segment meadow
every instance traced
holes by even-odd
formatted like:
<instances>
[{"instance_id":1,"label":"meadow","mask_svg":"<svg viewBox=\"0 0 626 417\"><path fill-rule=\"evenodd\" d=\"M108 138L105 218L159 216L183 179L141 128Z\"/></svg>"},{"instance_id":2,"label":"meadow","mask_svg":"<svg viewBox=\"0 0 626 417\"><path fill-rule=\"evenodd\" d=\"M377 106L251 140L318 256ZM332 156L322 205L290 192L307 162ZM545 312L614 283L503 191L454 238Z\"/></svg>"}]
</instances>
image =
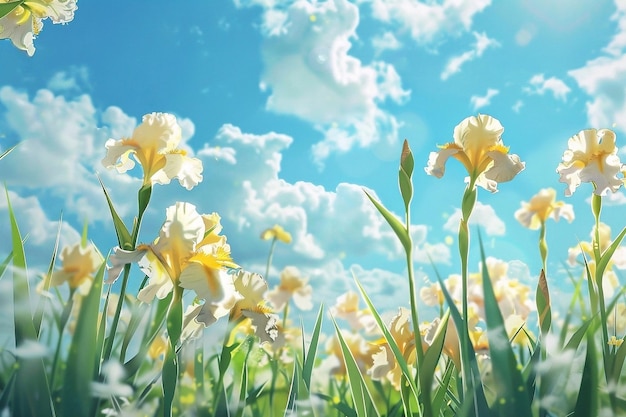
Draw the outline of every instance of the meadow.
<instances>
[{"instance_id":1,"label":"meadow","mask_svg":"<svg viewBox=\"0 0 626 417\"><path fill-rule=\"evenodd\" d=\"M110 138L102 149L102 166L121 175L140 167L143 179L135 197L136 211L131 224L123 222L104 180L100 182L118 244L115 248L99 248L92 242L86 222L80 243L63 246L51 246L48 269L40 275L28 272L27 234L22 233L5 186L11 230L11 253L0 254L0 280L10 283L14 334L8 345L0 346L0 416L348 416L352 417L447 416L626 416L623 364L626 358L624 292L614 268L626 264L622 242L626 227L613 235L602 219L603 198L625 186L626 166L619 160L615 133L609 129L583 129L569 138L556 169L567 195L589 193L594 221L589 242L572 242L568 262L573 290L566 311L555 311L551 299L552 272L548 268L550 221L574 222L574 207L559 200L555 189L543 188L512 215L537 238L537 257L542 261L533 288L507 276L507 263L488 256L479 229L468 226L481 192L496 193L499 183L514 182L526 164L503 143L501 121L487 114L469 116L450 128L454 140L425 155L414 155L408 138L398 151L397 189L404 208L404 218L397 217L366 189L362 191L395 234L404 251L409 292L390 321L380 316L376 294L369 294L355 273L355 292L347 292L326 305L312 305L314 285L298 274L297 264L280 271L280 284L270 288L267 281L276 245L291 245L293 236L278 223L252 238L268 241L266 271L249 271L239 266L217 212L199 213L195 205L181 200L168 207L151 206L153 187L183 187L191 193L202 180L203 163L180 147L181 127L173 113L146 113L130 137ZM444 278L431 263L436 282L426 285L415 278L410 203L422 195L412 176L417 168L444 181L460 181L464 178L444 178L446 163L460 163L467 172L466 187L459 199L462 214L458 229L459 271ZM46 1L0 2L0 18L13 24L8 32L15 46L28 52L32 44L33 22L45 17L62 21L64 14L46 15L49 11ZM148 207L162 211L163 223L159 230L141 228ZM314 323L298 323L296 312L313 308L318 312ZM482 261L477 272L468 264L470 253L479 253ZM12 155L19 143L0 154L0 165ZM420 305L438 313L424 317ZM325 322L335 331L324 333Z\"/></svg>"}]
</instances>

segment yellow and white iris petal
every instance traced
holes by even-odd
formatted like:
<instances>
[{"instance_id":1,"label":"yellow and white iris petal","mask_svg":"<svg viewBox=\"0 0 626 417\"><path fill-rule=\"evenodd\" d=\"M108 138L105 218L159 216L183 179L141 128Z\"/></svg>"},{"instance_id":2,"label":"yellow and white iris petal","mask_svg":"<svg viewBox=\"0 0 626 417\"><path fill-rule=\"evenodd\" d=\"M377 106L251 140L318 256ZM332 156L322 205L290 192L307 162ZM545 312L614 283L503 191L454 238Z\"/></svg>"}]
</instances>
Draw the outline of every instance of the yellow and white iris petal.
<instances>
[{"instance_id":1,"label":"yellow and white iris petal","mask_svg":"<svg viewBox=\"0 0 626 417\"><path fill-rule=\"evenodd\" d=\"M11 39L12 43L19 49L26 51L29 56L33 55L35 51L33 40L39 34L43 27L43 20L49 18L55 23L68 23L73 19L75 10L77 9L76 0L30 0L23 3L8 14L0 19L0 39ZM11 0L0 0L0 3L5 3Z\"/></svg>"},{"instance_id":2,"label":"yellow and white iris petal","mask_svg":"<svg viewBox=\"0 0 626 417\"><path fill-rule=\"evenodd\" d=\"M501 135L504 129L498 120L490 116L478 114L465 119L454 128L454 142L440 146L440 152L431 152L425 170L427 174L440 178L445 174L445 164L451 156L460 161L466 169L469 175L464 181L470 182L470 178L475 179L477 185L491 192L496 192L498 183L509 181L526 167L517 155L508 155L508 148L502 144Z\"/></svg>"},{"instance_id":3,"label":"yellow and white iris petal","mask_svg":"<svg viewBox=\"0 0 626 417\"><path fill-rule=\"evenodd\" d=\"M302 310L310 310L313 306L311 298L312 296L312 286L307 284L307 279L300 276L300 272L296 267L288 266L280 273L280 285L267 293L267 298L273 305L276 309L280 310L293 298L295 305Z\"/></svg>"},{"instance_id":4,"label":"yellow and white iris petal","mask_svg":"<svg viewBox=\"0 0 626 417\"><path fill-rule=\"evenodd\" d=\"M242 296L242 299L237 302L233 309L232 315L234 319L238 318L241 314L243 310L252 310L264 302L264 298L263 297L268 288L267 282L259 274L241 270L234 275L233 280L236 291Z\"/></svg>"},{"instance_id":5,"label":"yellow and white iris petal","mask_svg":"<svg viewBox=\"0 0 626 417\"><path fill-rule=\"evenodd\" d=\"M201 323L196 320L198 315L202 308L201 304L188 305L185 311L183 317L183 323L181 336L181 340L184 342L189 340L193 340L199 338L202 334L203 330L205 326Z\"/></svg>"},{"instance_id":6,"label":"yellow and white iris petal","mask_svg":"<svg viewBox=\"0 0 626 417\"><path fill-rule=\"evenodd\" d=\"M215 269L199 262L190 262L188 266L183 270L180 276L180 287L192 290L196 293L198 298L204 301L195 320L208 326L214 323L221 317L228 315L237 302L243 298L236 290L233 281L232 276L222 269Z\"/></svg>"},{"instance_id":7,"label":"yellow and white iris petal","mask_svg":"<svg viewBox=\"0 0 626 417\"><path fill-rule=\"evenodd\" d=\"M589 182L594 184L594 194L601 196L609 190L616 192L623 183L622 179L617 178L617 174L621 172L622 167L615 144L615 133L608 129L586 129L568 139L568 149L563 153L562 162L557 166L557 171L560 175L560 182L567 184L565 196L571 196L577 187L583 182Z\"/></svg>"},{"instance_id":8,"label":"yellow and white iris petal","mask_svg":"<svg viewBox=\"0 0 626 417\"><path fill-rule=\"evenodd\" d=\"M174 289L174 279L166 269L160 259L149 249L137 262L140 270L150 278L147 283L138 293L137 298L144 303L150 303L156 297L163 300Z\"/></svg>"},{"instance_id":9,"label":"yellow and white iris petal","mask_svg":"<svg viewBox=\"0 0 626 417\"><path fill-rule=\"evenodd\" d=\"M271 313L265 312L261 309L253 309L247 310L242 310L243 315L251 320L251 324L255 330L255 333L262 343L274 343L277 339L279 334L278 323L278 316Z\"/></svg>"},{"instance_id":10,"label":"yellow and white iris petal","mask_svg":"<svg viewBox=\"0 0 626 417\"><path fill-rule=\"evenodd\" d=\"M61 253L60 258L62 262L62 269L53 272L51 276L50 285L55 286L60 285L67 281L71 289L75 289L81 287L84 283L93 279L93 274L101 265L104 259L93 245L88 245L84 247L79 243L74 245L64 247Z\"/></svg>"},{"instance_id":11,"label":"yellow and white iris petal","mask_svg":"<svg viewBox=\"0 0 626 417\"><path fill-rule=\"evenodd\" d=\"M33 56L35 51L34 42L34 37L42 27L42 23L36 17L32 16L30 12L22 6L19 6L8 14L0 19L0 39L10 39L16 48L26 51L29 56Z\"/></svg>"},{"instance_id":12,"label":"yellow and white iris petal","mask_svg":"<svg viewBox=\"0 0 626 417\"><path fill-rule=\"evenodd\" d=\"M140 163L144 171L144 184L166 184L176 177L182 186L190 190L202 180L202 164L199 159L188 157L185 151L177 148L181 140L181 130L174 115L166 113L152 113L144 116L141 123L134 131L132 137L119 140L109 139L106 143L107 154L101 163L108 168L115 168L118 172L122 173L134 167L134 163L130 158L131 154Z\"/></svg>"}]
</instances>

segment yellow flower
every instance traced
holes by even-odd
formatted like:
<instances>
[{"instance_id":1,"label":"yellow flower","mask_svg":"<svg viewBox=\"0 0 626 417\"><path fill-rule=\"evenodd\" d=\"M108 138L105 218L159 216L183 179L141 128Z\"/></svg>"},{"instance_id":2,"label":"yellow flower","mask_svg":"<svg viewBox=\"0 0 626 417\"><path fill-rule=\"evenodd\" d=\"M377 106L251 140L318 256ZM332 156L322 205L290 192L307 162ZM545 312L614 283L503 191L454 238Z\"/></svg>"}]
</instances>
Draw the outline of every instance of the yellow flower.
<instances>
[{"instance_id":1,"label":"yellow flower","mask_svg":"<svg viewBox=\"0 0 626 417\"><path fill-rule=\"evenodd\" d=\"M0 39L11 39L12 42L18 49L26 51L29 56L33 55L35 51L33 40L40 32L43 27L43 20L50 18L54 24L63 23L67 23L73 20L75 10L77 9L76 0L26 0L6 15L0 19ZM0 0L0 3L8 3L14 0Z\"/></svg>"},{"instance_id":2,"label":"yellow flower","mask_svg":"<svg viewBox=\"0 0 626 417\"><path fill-rule=\"evenodd\" d=\"M574 215L573 206L560 201L555 201L556 197L556 190L549 188L544 188L531 198L529 202L522 202L522 207L515 212L514 216L524 227L535 230L539 228L549 218L553 218L556 222L562 217L571 223L574 219Z\"/></svg>"},{"instance_id":3,"label":"yellow flower","mask_svg":"<svg viewBox=\"0 0 626 417\"><path fill-rule=\"evenodd\" d=\"M617 339L616 336L613 335L608 342L608 345L612 346L619 347L621 346L624 340L622 339Z\"/></svg>"},{"instance_id":4,"label":"yellow flower","mask_svg":"<svg viewBox=\"0 0 626 417\"><path fill-rule=\"evenodd\" d=\"M342 336L356 363L361 372L365 373L371 362L373 354L380 349L379 347L371 344L358 333L346 332L342 332ZM339 375L343 376L347 375L344 357L340 342L336 336L329 339L326 344L326 352L332 355L338 359L338 365L333 367L330 372L334 375Z\"/></svg>"},{"instance_id":5,"label":"yellow flower","mask_svg":"<svg viewBox=\"0 0 626 417\"><path fill-rule=\"evenodd\" d=\"M185 151L178 148L181 138L181 130L174 115L166 113L152 113L144 116L142 122L134 131L132 137L119 140L110 139L106 142L107 154L101 163L107 168L115 168L118 172L123 173L134 167L135 162L130 158L131 154L141 165L144 172L144 185L159 184L169 184L172 179L177 178L182 186L189 190L202 181L202 162L196 158L188 157Z\"/></svg>"},{"instance_id":6,"label":"yellow flower","mask_svg":"<svg viewBox=\"0 0 626 417\"><path fill-rule=\"evenodd\" d=\"M566 183L568 187L565 191L565 196L571 196L577 187L583 182L589 182L594 184L594 195L604 195L608 189L615 193L622 184L622 180L616 177L623 167L617 154L617 148L615 144L616 137L614 132L608 129L586 129L568 139L568 149L563 153L562 161L558 166L556 171L560 174L560 182Z\"/></svg>"},{"instance_id":7,"label":"yellow flower","mask_svg":"<svg viewBox=\"0 0 626 417\"><path fill-rule=\"evenodd\" d=\"M272 290L267 293L267 298L277 310L281 309L289 302L292 297L296 306L302 310L309 310L313 307L311 299L312 293L312 286L307 284L308 279L301 277L298 268L291 266L284 268L280 275L280 284Z\"/></svg>"},{"instance_id":8,"label":"yellow flower","mask_svg":"<svg viewBox=\"0 0 626 417\"><path fill-rule=\"evenodd\" d=\"M504 146L501 136L504 129L498 120L488 115L479 114L465 119L454 128L454 141L441 146L439 152L431 152L429 157L428 164L425 168L426 173L440 178L444 175L446 162L450 156L458 160L465 166L469 176L466 181L467 183L474 179L476 184L492 192L496 192L498 183L509 181L525 168L525 163L520 161L519 155L508 154L508 148Z\"/></svg>"},{"instance_id":9,"label":"yellow flower","mask_svg":"<svg viewBox=\"0 0 626 417\"><path fill-rule=\"evenodd\" d=\"M230 248L226 241L226 237L218 235L222 225L217 224L207 230L205 224L211 224L220 217L216 215L199 215L192 204L177 202L174 206L170 206L166 212L166 219L156 240L151 244L140 244L135 251L126 251L116 247L110 259L112 266L108 271L109 275L107 282L111 283L116 280L125 264L137 262L140 268L149 278L148 284L139 292L138 299L148 304L154 297L165 298L172 290L174 285L179 285L183 288L194 290L198 298L205 301L199 309L196 320L208 326L221 317L228 314L238 300L242 297L235 289L232 277L226 269L239 267L230 258Z\"/></svg>"},{"instance_id":10,"label":"yellow flower","mask_svg":"<svg viewBox=\"0 0 626 417\"><path fill-rule=\"evenodd\" d=\"M532 346L532 340L533 336L532 332L528 329L525 321L520 315L512 314L505 318L505 326L508 336L512 343L525 347L529 347Z\"/></svg>"},{"instance_id":11,"label":"yellow flower","mask_svg":"<svg viewBox=\"0 0 626 417\"><path fill-rule=\"evenodd\" d=\"M414 363L415 354L415 338L410 321L410 311L405 308L400 308L398 314L392 319L389 327L389 331L407 363ZM372 355L373 364L369 371L372 379L377 380L387 379L396 389L400 388L402 371L397 363L393 352L387 343L383 342L378 351Z\"/></svg>"},{"instance_id":12,"label":"yellow flower","mask_svg":"<svg viewBox=\"0 0 626 417\"><path fill-rule=\"evenodd\" d=\"M343 319L347 321L353 331L358 331L364 328L367 333L372 333L377 330L376 322L369 309L359 309L359 297L355 292L349 291L339 296L336 300L336 304L330 309L331 313L334 317Z\"/></svg>"},{"instance_id":13,"label":"yellow flower","mask_svg":"<svg viewBox=\"0 0 626 417\"><path fill-rule=\"evenodd\" d=\"M239 318L244 310L250 310L254 311L263 304L264 300L263 296L268 289L267 283L262 276L256 273L240 270L235 274L233 279L235 288L242 298L237 301L231 313L232 320Z\"/></svg>"},{"instance_id":14,"label":"yellow flower","mask_svg":"<svg viewBox=\"0 0 626 417\"><path fill-rule=\"evenodd\" d=\"M275 239L288 244L292 242L292 237L290 233L284 230L281 226L276 224L272 227L265 230L261 233L261 239L266 240Z\"/></svg>"},{"instance_id":15,"label":"yellow flower","mask_svg":"<svg viewBox=\"0 0 626 417\"><path fill-rule=\"evenodd\" d=\"M64 282L68 282L71 289L76 289L80 287L84 293L88 288L87 283L91 283L93 279L93 273L101 266L104 259L98 251L93 245L88 245L84 247L79 243L64 247L61 253L60 258L62 262L62 268L54 272L51 277L50 285L55 286L61 285Z\"/></svg>"}]
</instances>

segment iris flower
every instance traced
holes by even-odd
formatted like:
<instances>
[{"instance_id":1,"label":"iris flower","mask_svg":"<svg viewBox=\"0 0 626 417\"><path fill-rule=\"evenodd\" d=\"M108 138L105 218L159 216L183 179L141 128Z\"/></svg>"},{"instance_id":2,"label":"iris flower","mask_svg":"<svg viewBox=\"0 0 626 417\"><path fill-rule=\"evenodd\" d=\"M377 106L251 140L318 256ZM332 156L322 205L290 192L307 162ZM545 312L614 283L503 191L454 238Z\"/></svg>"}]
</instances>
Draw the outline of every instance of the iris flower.
<instances>
[{"instance_id":1,"label":"iris flower","mask_svg":"<svg viewBox=\"0 0 626 417\"><path fill-rule=\"evenodd\" d=\"M18 49L26 51L29 56L33 55L35 51L33 39L40 33L43 27L43 20L50 18L53 23L67 23L73 20L75 10L77 9L76 0L26 0L6 15L0 18L0 39L11 39L12 42ZM0 0L0 3L8 3L14 0Z\"/></svg>"},{"instance_id":2,"label":"iris flower","mask_svg":"<svg viewBox=\"0 0 626 417\"><path fill-rule=\"evenodd\" d=\"M107 154L101 163L107 168L115 168L118 172L123 173L134 167L135 162L130 158L131 154L142 166L144 173L143 185L162 184L169 184L172 179L177 178L182 186L190 190L202 180L202 162L198 159L187 156L186 151L178 148L181 140L181 129L174 115L166 113L152 113L144 116L141 124L134 131L132 137L119 140L110 139L106 142Z\"/></svg>"},{"instance_id":3,"label":"iris flower","mask_svg":"<svg viewBox=\"0 0 626 417\"><path fill-rule=\"evenodd\" d=\"M525 163L520 161L519 156L514 154L508 155L508 147L504 146L501 137L504 129L498 120L488 115L479 114L465 119L455 127L453 136L454 141L440 146L440 151L430 153L428 164L425 170L427 174L440 178L444 175L446 162L451 157L460 161L466 169L469 175L465 182L475 181L475 183L491 192L496 192L498 183L509 181L525 168Z\"/></svg>"},{"instance_id":4,"label":"iris flower","mask_svg":"<svg viewBox=\"0 0 626 417\"><path fill-rule=\"evenodd\" d=\"M623 167L617 154L618 149L615 144L616 137L614 132L608 129L586 129L568 139L568 149L563 153L562 161L556 169L560 176L560 182L567 184L565 195L570 197L582 182L589 182L594 184L594 194L600 196L606 194L607 189L616 192L623 183L616 175L622 171Z\"/></svg>"},{"instance_id":5,"label":"iris flower","mask_svg":"<svg viewBox=\"0 0 626 417\"><path fill-rule=\"evenodd\" d=\"M282 309L289 301L293 297L294 302L297 307L302 310L309 310L313 307L311 299L312 295L312 289L311 285L307 284L307 278L301 277L298 269L292 266L288 266L280 273L280 284L272 290L267 293L267 298L273 305L278 310Z\"/></svg>"},{"instance_id":6,"label":"iris flower","mask_svg":"<svg viewBox=\"0 0 626 417\"><path fill-rule=\"evenodd\" d=\"M219 318L228 314L235 304L242 296L236 291L232 276L228 272L228 268L238 268L230 256L230 248L226 241L226 237L219 235L221 228L220 219L217 214L205 215L198 214L193 204L177 202L174 206L170 206L166 212L166 219L157 238L153 243L138 245L135 251L126 251L116 246L110 260L113 266L109 269L107 282L112 283L118 278L125 264L137 262L140 268L149 278L148 284L138 293L138 300L148 303L155 297L163 300L173 289L174 285L179 285L183 288L193 290L199 298L205 301L198 310L197 321L203 323L207 326L213 323Z\"/></svg>"},{"instance_id":7,"label":"iris flower","mask_svg":"<svg viewBox=\"0 0 626 417\"><path fill-rule=\"evenodd\" d=\"M84 247L79 243L74 245L64 247L60 256L62 263L61 269L54 272L51 276L50 285L55 286L61 285L64 282L68 282L69 286L72 290L80 288L82 293L86 293L89 288L87 284L92 282L95 271L101 266L104 259L98 251L93 245L88 245Z\"/></svg>"},{"instance_id":8,"label":"iris flower","mask_svg":"<svg viewBox=\"0 0 626 417\"><path fill-rule=\"evenodd\" d=\"M538 229L548 218L552 218L557 222L560 218L564 218L571 223L574 219L574 215L573 206L560 201L556 202L556 190L549 188L543 188L536 195L531 198L529 202L522 202L522 207L515 212L514 217L525 227L534 230Z\"/></svg>"}]
</instances>

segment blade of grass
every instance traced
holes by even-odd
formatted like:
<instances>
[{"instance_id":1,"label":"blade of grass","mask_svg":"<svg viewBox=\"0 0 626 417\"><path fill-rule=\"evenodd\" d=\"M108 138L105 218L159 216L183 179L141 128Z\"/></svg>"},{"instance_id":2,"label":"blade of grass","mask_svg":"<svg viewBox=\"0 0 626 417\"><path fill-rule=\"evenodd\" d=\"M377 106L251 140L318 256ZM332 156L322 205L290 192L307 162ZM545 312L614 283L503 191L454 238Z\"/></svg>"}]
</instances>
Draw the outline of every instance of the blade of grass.
<instances>
[{"instance_id":1,"label":"blade of grass","mask_svg":"<svg viewBox=\"0 0 626 417\"><path fill-rule=\"evenodd\" d=\"M5 187L7 206L11 227L11 237L13 257L13 295L14 327L16 348L31 344L38 344L37 333L33 321L31 306L27 267L23 242L10 200L8 191ZM50 390L43 362L41 357L19 357L18 361L12 402L14 415L21 416L35 415L45 417L54 416L54 412Z\"/></svg>"},{"instance_id":2,"label":"blade of grass","mask_svg":"<svg viewBox=\"0 0 626 417\"><path fill-rule=\"evenodd\" d=\"M332 315L331 318L340 344L344 361L346 368L355 409L358 417L380 416L365 382L358 366L342 335L340 330Z\"/></svg>"},{"instance_id":3,"label":"blade of grass","mask_svg":"<svg viewBox=\"0 0 626 417\"><path fill-rule=\"evenodd\" d=\"M516 410L516 415L521 417L525 416L532 417L532 413L529 394L521 374L520 369L508 337L503 318L492 285L487 266L481 233L478 229L479 244L482 262L482 274L487 332L496 392L498 397L494 405L501 417L510 416L510 410Z\"/></svg>"},{"instance_id":4,"label":"blade of grass","mask_svg":"<svg viewBox=\"0 0 626 417\"><path fill-rule=\"evenodd\" d=\"M96 274L88 294L82 302L81 307L66 363L65 374L61 395L61 415L77 415L86 416L93 415L91 391L91 385L97 375L96 361L98 345L98 317L104 273L106 269L106 263L103 263Z\"/></svg>"},{"instance_id":5,"label":"blade of grass","mask_svg":"<svg viewBox=\"0 0 626 417\"><path fill-rule=\"evenodd\" d=\"M321 304L318 313L308 350L305 350L303 345L303 361L302 377L304 382L309 390L311 389L311 379L318 346L323 314L323 304ZM302 332L303 338L303 343L304 345L304 331Z\"/></svg>"}]
</instances>

